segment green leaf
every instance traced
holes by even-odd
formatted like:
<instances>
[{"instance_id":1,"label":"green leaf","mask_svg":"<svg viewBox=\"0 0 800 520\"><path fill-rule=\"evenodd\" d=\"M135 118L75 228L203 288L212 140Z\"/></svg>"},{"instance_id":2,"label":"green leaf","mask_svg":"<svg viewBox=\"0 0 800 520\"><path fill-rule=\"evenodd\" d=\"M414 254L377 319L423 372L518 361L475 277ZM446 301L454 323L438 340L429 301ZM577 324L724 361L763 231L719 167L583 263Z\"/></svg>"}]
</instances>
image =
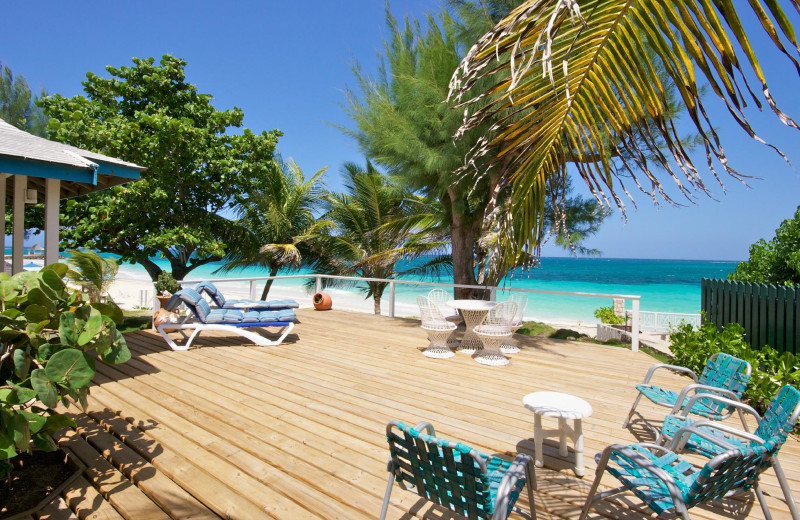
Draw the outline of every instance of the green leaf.
<instances>
[{"instance_id":1,"label":"green leaf","mask_svg":"<svg viewBox=\"0 0 800 520\"><path fill-rule=\"evenodd\" d=\"M31 385L35 390L40 401L50 408L55 408L58 403L58 397L54 383L48 379L44 369L37 369L31 372Z\"/></svg>"},{"instance_id":2,"label":"green leaf","mask_svg":"<svg viewBox=\"0 0 800 520\"><path fill-rule=\"evenodd\" d=\"M0 460L4 460L12 458L17 455L17 451L14 444L13 437L8 433L0 429Z\"/></svg>"},{"instance_id":3,"label":"green leaf","mask_svg":"<svg viewBox=\"0 0 800 520\"><path fill-rule=\"evenodd\" d=\"M29 426L29 430L31 434L39 432L45 425L47 421L46 417L33 413L22 410L20 412L27 422Z\"/></svg>"},{"instance_id":4,"label":"green leaf","mask_svg":"<svg viewBox=\"0 0 800 520\"><path fill-rule=\"evenodd\" d=\"M105 362L112 364L118 364L126 362L131 359L131 353L127 346L124 336L115 328L111 331L113 335L113 341L109 349L105 352L100 354L100 358Z\"/></svg>"},{"instance_id":5,"label":"green leaf","mask_svg":"<svg viewBox=\"0 0 800 520\"><path fill-rule=\"evenodd\" d=\"M47 417L46 424L42 430L42 432L52 434L61 428L66 427L76 427L77 425L73 419L63 414L57 413L53 413Z\"/></svg>"},{"instance_id":6,"label":"green leaf","mask_svg":"<svg viewBox=\"0 0 800 520\"><path fill-rule=\"evenodd\" d=\"M96 309L104 316L106 316L113 320L115 324L120 325L124 322L124 316L122 311L116 304L112 303L108 303L92 302L90 305Z\"/></svg>"},{"instance_id":7,"label":"green leaf","mask_svg":"<svg viewBox=\"0 0 800 520\"><path fill-rule=\"evenodd\" d=\"M61 342L66 345L73 346L77 345L78 334L75 313L71 311L67 311L62 314L60 319L59 332Z\"/></svg>"},{"instance_id":8,"label":"green leaf","mask_svg":"<svg viewBox=\"0 0 800 520\"><path fill-rule=\"evenodd\" d=\"M13 404L23 404L28 402L36 397L36 391L30 388L21 387L14 384L13 388L14 396L15 396Z\"/></svg>"},{"instance_id":9,"label":"green leaf","mask_svg":"<svg viewBox=\"0 0 800 520\"><path fill-rule=\"evenodd\" d=\"M95 373L95 362L93 357L77 349L70 348L58 352L53 355L48 362L45 368L45 372L49 380L74 390L88 386Z\"/></svg>"},{"instance_id":10,"label":"green leaf","mask_svg":"<svg viewBox=\"0 0 800 520\"><path fill-rule=\"evenodd\" d=\"M30 370L31 358L27 351L21 348L18 348L14 350L13 356L15 369L15 373L19 379L27 379Z\"/></svg>"},{"instance_id":11,"label":"green leaf","mask_svg":"<svg viewBox=\"0 0 800 520\"><path fill-rule=\"evenodd\" d=\"M39 433L32 435L32 440L35 447L39 450L46 452L51 452L56 450L58 446L52 438L51 434L47 433Z\"/></svg>"},{"instance_id":12,"label":"green leaf","mask_svg":"<svg viewBox=\"0 0 800 520\"><path fill-rule=\"evenodd\" d=\"M8 422L8 424L12 434L16 448L21 451L28 451L30 442L31 441L29 424L27 418L20 412L13 413Z\"/></svg>"},{"instance_id":13,"label":"green leaf","mask_svg":"<svg viewBox=\"0 0 800 520\"><path fill-rule=\"evenodd\" d=\"M55 312L56 306L52 299L39 287L36 287L27 292L27 300L29 304L35 304L45 308L48 313Z\"/></svg>"},{"instance_id":14,"label":"green leaf","mask_svg":"<svg viewBox=\"0 0 800 520\"><path fill-rule=\"evenodd\" d=\"M78 337L77 342L79 346L84 346L90 342L101 332L104 323L102 314L95 308L88 306L84 307L90 310L89 317L83 330Z\"/></svg>"},{"instance_id":15,"label":"green leaf","mask_svg":"<svg viewBox=\"0 0 800 520\"><path fill-rule=\"evenodd\" d=\"M61 280L67 273L69 268L66 264L62 263L56 263L54 264L49 264L39 271L42 274L49 273L51 271Z\"/></svg>"}]
</instances>

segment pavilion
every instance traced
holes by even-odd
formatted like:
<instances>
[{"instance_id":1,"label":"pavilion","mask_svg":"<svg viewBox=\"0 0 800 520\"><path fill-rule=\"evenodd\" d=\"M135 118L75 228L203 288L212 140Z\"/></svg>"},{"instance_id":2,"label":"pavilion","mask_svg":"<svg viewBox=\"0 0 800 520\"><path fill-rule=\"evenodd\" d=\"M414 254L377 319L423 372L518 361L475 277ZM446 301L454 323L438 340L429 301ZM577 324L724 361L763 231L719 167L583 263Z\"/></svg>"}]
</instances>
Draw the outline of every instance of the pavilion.
<instances>
[{"instance_id":1,"label":"pavilion","mask_svg":"<svg viewBox=\"0 0 800 520\"><path fill-rule=\"evenodd\" d=\"M45 203L45 228L44 265L58 261L59 243L59 200L82 195L139 179L144 167L128 162L35 136L0 120L0 229L5 230L5 209L8 201L13 207L12 273L23 271L24 210L25 204Z\"/></svg>"}]
</instances>

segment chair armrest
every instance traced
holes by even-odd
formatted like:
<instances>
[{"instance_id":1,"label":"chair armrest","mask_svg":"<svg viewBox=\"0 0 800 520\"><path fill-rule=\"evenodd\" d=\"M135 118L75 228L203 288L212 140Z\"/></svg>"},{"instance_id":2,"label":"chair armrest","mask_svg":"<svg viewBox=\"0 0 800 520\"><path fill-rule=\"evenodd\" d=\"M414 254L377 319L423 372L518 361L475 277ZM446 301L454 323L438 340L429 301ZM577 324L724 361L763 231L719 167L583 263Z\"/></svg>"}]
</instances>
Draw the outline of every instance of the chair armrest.
<instances>
[{"instance_id":1,"label":"chair armrest","mask_svg":"<svg viewBox=\"0 0 800 520\"><path fill-rule=\"evenodd\" d=\"M526 471L527 466L532 466L530 456L520 453L515 458L511 466L504 476L500 483L496 494L495 511L493 518L505 518L505 513L508 508L508 502L511 492L514 488L517 482L521 479L527 478ZM531 479L535 478L535 471L531 475ZM533 503L530 507L533 508Z\"/></svg>"},{"instance_id":2,"label":"chair armrest","mask_svg":"<svg viewBox=\"0 0 800 520\"><path fill-rule=\"evenodd\" d=\"M680 500L682 496L680 491L672 476L663 469L655 465L649 460L633 449L632 446L641 446L649 449L656 449L662 452L670 452L665 447L649 443L641 443L630 446L626 446L618 444L614 444L605 448L601 455L596 471L597 475L606 470L611 455L615 452L652 474L656 478L664 482L672 497L673 501Z\"/></svg>"},{"instance_id":3,"label":"chair armrest","mask_svg":"<svg viewBox=\"0 0 800 520\"><path fill-rule=\"evenodd\" d=\"M691 376L696 383L698 380L698 376L691 370L685 367L675 365L665 364L655 364L650 367L642 383L643 384L648 384L655 372L659 369L663 368L679 372L686 373Z\"/></svg>"},{"instance_id":4,"label":"chair armrest","mask_svg":"<svg viewBox=\"0 0 800 520\"><path fill-rule=\"evenodd\" d=\"M738 409L748 413L754 416L759 423L761 421L761 417L759 413L750 406L742 402L738 398L733 399L714 393L697 393L689 399L683 413L684 417L689 413L685 410L691 410L695 403L701 399L708 399L722 403L732 408ZM721 389L717 389L718 392Z\"/></svg>"},{"instance_id":5,"label":"chair armrest","mask_svg":"<svg viewBox=\"0 0 800 520\"><path fill-rule=\"evenodd\" d=\"M732 391L712 386L695 383L687 385L682 389L675 402L670 414L674 415L678 415L683 408L689 408L683 406L683 404L692 392L699 395L697 391L699 390L703 390L707 391L700 396L703 397L708 397L711 395L718 395L726 397L732 400L740 402L739 396Z\"/></svg>"},{"instance_id":6,"label":"chair armrest","mask_svg":"<svg viewBox=\"0 0 800 520\"><path fill-rule=\"evenodd\" d=\"M686 426L680 428L673 437L668 450L676 452L682 451L692 435L695 435L711 443L728 450L737 448L737 446L732 445L713 433L700 429L700 426L714 429L738 436L742 438L763 444L764 440L753 434L739 430L729 426L721 424L717 421L698 421Z\"/></svg>"}]
</instances>

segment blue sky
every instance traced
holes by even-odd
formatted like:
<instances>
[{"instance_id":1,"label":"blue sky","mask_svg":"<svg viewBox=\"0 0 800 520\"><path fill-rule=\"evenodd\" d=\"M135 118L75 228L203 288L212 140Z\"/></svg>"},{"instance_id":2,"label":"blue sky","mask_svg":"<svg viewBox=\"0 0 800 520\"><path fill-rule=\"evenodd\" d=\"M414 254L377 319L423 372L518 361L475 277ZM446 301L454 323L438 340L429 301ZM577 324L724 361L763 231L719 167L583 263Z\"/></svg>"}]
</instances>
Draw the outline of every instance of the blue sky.
<instances>
[{"instance_id":1,"label":"blue sky","mask_svg":"<svg viewBox=\"0 0 800 520\"><path fill-rule=\"evenodd\" d=\"M0 61L15 73L24 75L34 89L45 87L49 92L70 96L83 93L81 85L87 71L104 74L106 65L130 65L130 58L171 54L188 60L187 77L202 92L212 94L217 108L242 107L246 126L255 131L277 128L285 132L278 145L283 156L294 158L307 174L329 165L328 185L337 188L339 166L346 161L364 162L355 144L332 125L350 125L342 108L344 88L356 84L350 67L357 60L365 71L374 72L385 31L383 0L347 0L343 2L308 0L304 2L219 1L165 2L9 2L3 8L5 22L0 33ZM754 176L749 189L729 177L724 180L728 191L724 194L709 174L704 176L717 201L698 194L697 204L685 207L655 206L643 195L637 196L638 210L630 209L625 223L618 211L607 220L598 236L587 243L609 257L739 260L746 258L748 246L760 237L771 237L782 220L791 217L800 202L800 131L785 128L771 113L748 110L757 132L789 156L791 167L772 151L747 137L719 104L709 97L705 100L731 162L740 172ZM800 119L799 79L793 67L759 35L756 46L772 90L782 109ZM440 7L439 0L392 0L391 9L396 16L421 16ZM544 255L564 255L560 251L547 247ZM698 155L698 166L705 160Z\"/></svg>"}]
</instances>

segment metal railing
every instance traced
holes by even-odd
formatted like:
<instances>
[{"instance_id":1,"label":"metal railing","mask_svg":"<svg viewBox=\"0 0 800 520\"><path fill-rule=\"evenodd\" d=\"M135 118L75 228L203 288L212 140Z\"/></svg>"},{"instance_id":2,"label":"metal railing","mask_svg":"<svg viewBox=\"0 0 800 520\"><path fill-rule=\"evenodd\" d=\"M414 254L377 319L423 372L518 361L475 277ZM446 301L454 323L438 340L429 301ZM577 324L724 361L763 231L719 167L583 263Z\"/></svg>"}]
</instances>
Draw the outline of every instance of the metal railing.
<instances>
[{"instance_id":1,"label":"metal railing","mask_svg":"<svg viewBox=\"0 0 800 520\"><path fill-rule=\"evenodd\" d=\"M389 279L355 277L319 274L300 274L298 275L287 275L214 279L207 280L216 283L241 282L249 282L249 299L258 299L258 283L262 281L273 280L304 279L314 278L316 291L321 293L323 285L322 280L327 279L345 280L353 282L385 282L389 284L388 307L388 314L391 318L395 316L396 285L403 285L488 290L490 294L489 301L496 301L496 296L498 291L571 296L578 297L631 300L632 308L630 312L632 329L631 336L632 351L639 351L640 306L641 297L637 295L604 294L594 293L552 291L532 289L460 284ZM181 285L198 283L204 280L180 280Z\"/></svg>"},{"instance_id":2,"label":"metal railing","mask_svg":"<svg viewBox=\"0 0 800 520\"><path fill-rule=\"evenodd\" d=\"M640 326L642 331L666 333L676 326L682 323L689 323L695 327L699 327L701 323L701 314L696 314L674 313L660 312L640 311L641 318Z\"/></svg>"}]
</instances>

